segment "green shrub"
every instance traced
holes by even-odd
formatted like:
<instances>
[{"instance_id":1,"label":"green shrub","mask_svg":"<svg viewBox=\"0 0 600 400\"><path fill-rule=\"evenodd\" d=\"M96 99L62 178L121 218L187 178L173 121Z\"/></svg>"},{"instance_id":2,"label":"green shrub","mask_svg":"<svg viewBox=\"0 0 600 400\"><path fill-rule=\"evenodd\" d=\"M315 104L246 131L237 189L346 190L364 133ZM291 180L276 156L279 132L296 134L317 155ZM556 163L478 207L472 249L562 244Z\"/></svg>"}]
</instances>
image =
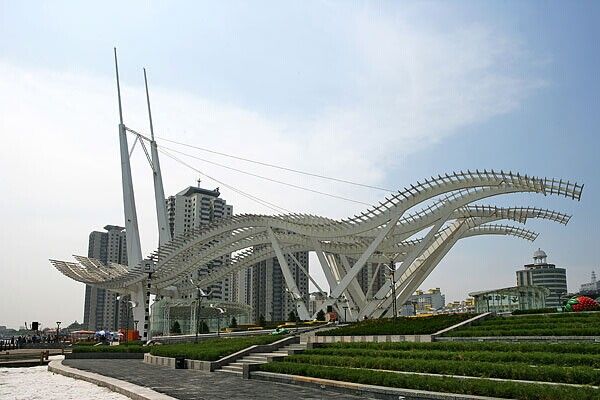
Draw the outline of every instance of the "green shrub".
<instances>
[{"instance_id":1,"label":"green shrub","mask_svg":"<svg viewBox=\"0 0 600 400\"><path fill-rule=\"evenodd\" d=\"M395 320L391 318L381 319L366 320L343 327L323 332L318 332L317 335L326 336L359 335L402 335L425 334L431 334L471 318L476 314L449 314L447 315L435 315L437 316L411 318L407 317L400 317Z\"/></svg>"},{"instance_id":2,"label":"green shrub","mask_svg":"<svg viewBox=\"0 0 600 400\"><path fill-rule=\"evenodd\" d=\"M462 379L400 374L389 372L333 367L324 368L308 364L284 362L275 362L261 365L260 370L271 372L306 376L365 384L391 387L452 393L507 398L522 400L563 400L567 399L588 400L597 399L600 394L597 389L560 386L511 382L493 381L482 379Z\"/></svg>"},{"instance_id":3,"label":"green shrub","mask_svg":"<svg viewBox=\"0 0 600 400\"><path fill-rule=\"evenodd\" d=\"M252 336L244 337L211 339L205 340L198 343L191 343L169 344L156 346L152 346L150 352L153 355L167 357L184 357L189 359L193 359L209 361L214 361L226 356L237 352L253 345L269 344L282 339L282 336L263 335L265 336Z\"/></svg>"}]
</instances>

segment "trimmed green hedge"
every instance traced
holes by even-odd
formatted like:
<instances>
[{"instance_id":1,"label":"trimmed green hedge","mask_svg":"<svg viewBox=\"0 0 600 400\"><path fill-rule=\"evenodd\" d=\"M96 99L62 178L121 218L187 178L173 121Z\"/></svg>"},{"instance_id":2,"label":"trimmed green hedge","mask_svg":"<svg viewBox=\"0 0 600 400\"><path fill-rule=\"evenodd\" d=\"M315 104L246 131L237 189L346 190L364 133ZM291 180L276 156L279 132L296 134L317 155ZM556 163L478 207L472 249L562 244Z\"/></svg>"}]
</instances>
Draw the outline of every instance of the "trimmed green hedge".
<instances>
[{"instance_id":1,"label":"trimmed green hedge","mask_svg":"<svg viewBox=\"0 0 600 400\"><path fill-rule=\"evenodd\" d=\"M320 366L305 364L285 362L274 362L261 365L260 370L271 372L306 376L365 384L391 387L452 393L517 399L522 400L563 400L567 399L588 400L598 399L600 391L592 388L577 388L573 387L493 381L482 379L462 379L400 374L389 372L333 367L324 368Z\"/></svg>"},{"instance_id":2,"label":"trimmed green hedge","mask_svg":"<svg viewBox=\"0 0 600 400\"><path fill-rule=\"evenodd\" d=\"M107 345L91 346L74 346L72 351L75 353L101 352L106 352L129 353L146 353L150 351L150 347L146 347L139 345L121 345L111 346Z\"/></svg>"},{"instance_id":3,"label":"trimmed green hedge","mask_svg":"<svg viewBox=\"0 0 600 400\"><path fill-rule=\"evenodd\" d=\"M468 327L460 328L452 331L445 334L445 336L456 337L471 337L480 336L484 337L497 336L596 336L600 335L600 313L562 313L558 314L529 315L514 317L497 317L478 322Z\"/></svg>"},{"instance_id":4,"label":"trimmed green hedge","mask_svg":"<svg viewBox=\"0 0 600 400\"><path fill-rule=\"evenodd\" d=\"M523 380L566 383L573 384L587 384L596 385L600 384L600 371L585 367L533 366L522 363L501 363L466 361L415 359L398 359L382 357L354 356L349 357L322 355L300 354L287 357L285 362L316 365L384 370L428 373L480 377L489 377L516 380Z\"/></svg>"},{"instance_id":5,"label":"trimmed green hedge","mask_svg":"<svg viewBox=\"0 0 600 400\"><path fill-rule=\"evenodd\" d=\"M198 343L186 343L176 344L156 345L151 347L150 353L155 356L172 357L184 357L188 359L192 359L210 361L214 361L244 349L253 345L260 345L269 344L285 338L279 335L265 335L261 336L252 336L244 337L211 339L205 340Z\"/></svg>"},{"instance_id":6,"label":"trimmed green hedge","mask_svg":"<svg viewBox=\"0 0 600 400\"><path fill-rule=\"evenodd\" d=\"M440 360L486 362L501 363L522 363L530 365L580 366L600 368L600 356L592 354L579 354L539 352L526 352L478 351L449 351L429 349L419 350L385 350L350 348L332 348L324 347L306 351L304 355L322 355L352 357L357 356L361 357L407 359Z\"/></svg>"},{"instance_id":7,"label":"trimmed green hedge","mask_svg":"<svg viewBox=\"0 0 600 400\"><path fill-rule=\"evenodd\" d=\"M317 335L323 336L362 335L402 335L425 334L432 334L446 328L471 318L477 314L448 314L425 317L398 317L395 321L391 318L366 320L343 327L323 332L318 332Z\"/></svg>"},{"instance_id":8,"label":"trimmed green hedge","mask_svg":"<svg viewBox=\"0 0 600 400\"><path fill-rule=\"evenodd\" d=\"M352 348L382 350L409 350L413 349L428 350L461 351L467 352L472 351L519 352L569 353L576 354L600 354L600 344L588 343L516 343L494 342L436 342L428 343L406 342L373 343L365 342L352 342L350 343L332 343L320 346L328 348Z\"/></svg>"}]
</instances>

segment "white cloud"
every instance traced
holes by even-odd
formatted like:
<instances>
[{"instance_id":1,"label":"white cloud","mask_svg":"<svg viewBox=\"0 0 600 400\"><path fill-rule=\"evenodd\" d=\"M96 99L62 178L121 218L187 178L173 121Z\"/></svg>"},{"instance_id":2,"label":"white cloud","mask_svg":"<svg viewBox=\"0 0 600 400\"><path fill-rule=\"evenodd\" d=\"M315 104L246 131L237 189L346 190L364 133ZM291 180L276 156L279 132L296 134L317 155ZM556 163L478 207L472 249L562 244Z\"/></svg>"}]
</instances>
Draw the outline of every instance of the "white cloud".
<instances>
[{"instance_id":1,"label":"white cloud","mask_svg":"<svg viewBox=\"0 0 600 400\"><path fill-rule=\"evenodd\" d=\"M373 184L382 182L390 165L402 162L403 157L466 127L512 110L541 82L522 74L522 64L528 62L526 52L500 33L478 26L443 31L421 28L414 19L396 20L363 12L349 23L361 73L348 83L352 99L341 99L318 115L301 120L268 117L253 111L153 85L151 91L157 135L269 162ZM81 318L83 288L51 270L47 257L67 258L73 253L86 253L88 232L109 223L118 224L122 220L115 92L113 81L81 73L62 73L33 67L23 68L0 61L0 98L2 143L0 157L1 204L6 212L0 251L5 257L3 270L10 278L1 280L0 292L19 299L48 298L37 304L38 313L24 315L3 301L0 313L10 325L61 311L69 319ZM364 207L285 188L191 160L192 164L230 184L289 209L341 217ZM150 173L142 153L137 151L133 163L143 246L149 252L156 242ZM377 199L379 194L289 175L199 153L197 155L283 180L370 201ZM123 88L126 123L135 130L148 131L143 88L125 83ZM168 195L194 183L198 175L162 158L163 174ZM222 188L223 195L239 212L262 212L269 211ZM33 270L36 276L29 284L14 288L10 282L27 277ZM36 309L22 299L24 309Z\"/></svg>"}]
</instances>

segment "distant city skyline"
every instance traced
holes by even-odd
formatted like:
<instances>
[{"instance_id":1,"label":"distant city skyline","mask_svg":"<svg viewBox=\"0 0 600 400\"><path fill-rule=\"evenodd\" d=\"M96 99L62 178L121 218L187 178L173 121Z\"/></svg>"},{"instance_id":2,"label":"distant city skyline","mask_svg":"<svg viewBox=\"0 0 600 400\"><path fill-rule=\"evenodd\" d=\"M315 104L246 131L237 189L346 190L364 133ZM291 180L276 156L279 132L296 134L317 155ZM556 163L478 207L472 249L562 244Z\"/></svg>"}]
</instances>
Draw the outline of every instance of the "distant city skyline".
<instances>
[{"instance_id":1,"label":"distant city skyline","mask_svg":"<svg viewBox=\"0 0 600 400\"><path fill-rule=\"evenodd\" d=\"M48 258L68 259L72 253L86 254L88 232L109 222L120 224L123 219L118 152L116 99L111 48L119 47L126 121L132 128L147 131L141 66L147 66L157 136L294 168L395 189L435 174L458 170L491 168L574 180L586 184L581 203L524 195L507 196L505 205L532 204L574 215L565 228L537 220L526 225L541 234L534 244L508 238L475 238L462 241L423 284L421 288L440 287L449 301L464 299L469 291L514 285L515 273L539 246L549 253L555 265L566 268L569 291L577 291L599 267L600 251L598 245L600 174L597 166L600 51L594 37L598 36L599 4L543 4L511 2L484 5L478 2L432 3L376 3L313 2L310 7L273 3L243 4L189 4L175 8L160 4L128 3L93 9L83 4L28 4L0 2L0 102L3 145L0 149L1 204L6 213L1 245L3 257L0 290L5 301L0 302L0 324L14 327L37 320L50 327L58 320L82 322L84 286L66 279L49 265ZM278 186L195 160L188 161L211 176L290 209L338 218L362 211L364 206ZM132 160L144 255L156 249L157 240L150 171L141 152ZM369 203L383 199L387 192L357 189L293 175L201 153L193 153L206 159ZM162 157L165 193L173 193L199 177ZM222 186L223 195L241 212L271 212ZM205 182L206 188L221 186L216 182Z\"/></svg>"}]
</instances>

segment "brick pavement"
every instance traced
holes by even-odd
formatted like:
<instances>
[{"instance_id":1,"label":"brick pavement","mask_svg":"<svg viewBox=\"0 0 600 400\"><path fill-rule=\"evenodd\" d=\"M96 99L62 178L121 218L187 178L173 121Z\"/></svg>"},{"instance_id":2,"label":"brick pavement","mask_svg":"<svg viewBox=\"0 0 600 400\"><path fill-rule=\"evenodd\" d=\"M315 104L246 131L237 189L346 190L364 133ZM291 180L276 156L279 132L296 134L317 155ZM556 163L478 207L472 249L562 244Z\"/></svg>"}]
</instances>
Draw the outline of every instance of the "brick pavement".
<instances>
[{"instance_id":1,"label":"brick pavement","mask_svg":"<svg viewBox=\"0 0 600 400\"><path fill-rule=\"evenodd\" d=\"M183 400L223 400L250 399L283 400L302 399L310 400L325 399L359 399L363 397L349 395L322 389L316 389L293 385L283 384L254 380L244 380L239 376L221 372L208 372L189 370L177 370L164 367L145 364L139 360L72 359L62 361L67 366L123 380L138 385L147 387L164 394Z\"/></svg>"}]
</instances>

